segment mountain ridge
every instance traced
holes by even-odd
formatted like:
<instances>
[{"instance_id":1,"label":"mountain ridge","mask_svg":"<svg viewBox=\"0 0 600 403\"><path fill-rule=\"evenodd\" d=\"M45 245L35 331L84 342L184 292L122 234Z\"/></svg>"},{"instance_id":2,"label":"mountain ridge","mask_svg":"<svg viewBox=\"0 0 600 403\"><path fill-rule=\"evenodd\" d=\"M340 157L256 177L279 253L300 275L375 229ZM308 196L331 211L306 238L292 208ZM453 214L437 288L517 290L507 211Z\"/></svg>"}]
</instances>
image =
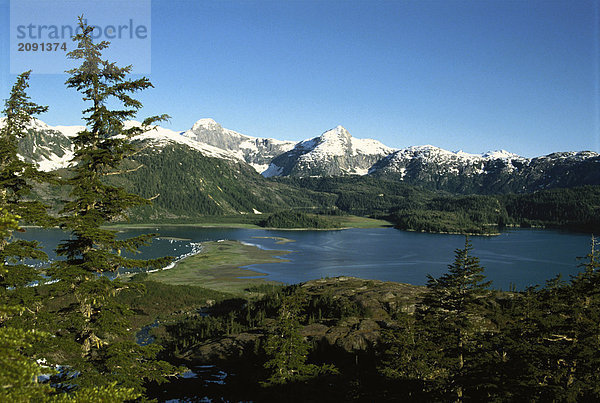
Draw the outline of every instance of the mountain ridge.
<instances>
[{"instance_id":1,"label":"mountain ridge","mask_svg":"<svg viewBox=\"0 0 600 403\"><path fill-rule=\"evenodd\" d=\"M157 153L167 146L176 145L199 152L205 156L248 165L265 177L285 176L298 177L325 177L329 176L366 175L397 181L432 189L439 189L457 193L484 193L527 192L555 187L565 187L600 184L600 154L590 151L579 151L557 152L533 158L525 158L504 150L490 151L480 154L472 154L461 151L454 152L430 145L414 146L398 149L388 147L376 140L354 138L342 125L326 131L320 135L298 142L248 136L223 127L212 119L199 119L188 131L175 131L158 126L132 139ZM71 139L82 126L51 126L40 120L33 120L27 138L21 140L19 151L24 160L37 163L42 170L49 171L66 167L73 155ZM126 126L139 125L139 122L129 121Z\"/></svg>"}]
</instances>

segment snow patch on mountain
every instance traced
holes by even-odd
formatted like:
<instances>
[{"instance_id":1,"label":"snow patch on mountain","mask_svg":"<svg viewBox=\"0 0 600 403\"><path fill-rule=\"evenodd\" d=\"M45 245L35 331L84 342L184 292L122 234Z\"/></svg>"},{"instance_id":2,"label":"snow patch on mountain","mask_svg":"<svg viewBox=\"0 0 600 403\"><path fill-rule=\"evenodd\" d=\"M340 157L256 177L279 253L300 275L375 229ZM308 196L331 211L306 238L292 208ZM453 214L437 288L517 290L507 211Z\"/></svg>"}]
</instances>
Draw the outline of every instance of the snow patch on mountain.
<instances>
[{"instance_id":1,"label":"snow patch on mountain","mask_svg":"<svg viewBox=\"0 0 600 403\"><path fill-rule=\"evenodd\" d=\"M526 160L524 158L504 150L495 151L491 151L481 154L472 154L461 151L453 152L437 147L430 145L413 146L398 150L389 156L388 161L400 163L415 160L419 160L425 163L449 163L451 162L469 164L492 160L513 160L511 159Z\"/></svg>"},{"instance_id":2,"label":"snow patch on mountain","mask_svg":"<svg viewBox=\"0 0 600 403\"><path fill-rule=\"evenodd\" d=\"M269 168L270 164L261 164L249 163L250 166L257 172L263 174Z\"/></svg>"},{"instance_id":3,"label":"snow patch on mountain","mask_svg":"<svg viewBox=\"0 0 600 403\"><path fill-rule=\"evenodd\" d=\"M221 125L214 120L210 118L204 118L197 121L196 121L192 127L191 131L200 130L198 129L205 128L210 128L212 129L221 127Z\"/></svg>"},{"instance_id":4,"label":"snow patch on mountain","mask_svg":"<svg viewBox=\"0 0 600 403\"><path fill-rule=\"evenodd\" d=\"M61 157L56 154L51 154L47 157L43 157L36 162L40 171L48 172L63 168L69 167L70 162L74 156L73 150L65 150L65 152Z\"/></svg>"},{"instance_id":5,"label":"snow patch on mountain","mask_svg":"<svg viewBox=\"0 0 600 403\"><path fill-rule=\"evenodd\" d=\"M262 175L267 178L281 175L283 171L283 167L278 166L273 163L271 163L268 167L267 169L262 172Z\"/></svg>"},{"instance_id":6,"label":"snow patch on mountain","mask_svg":"<svg viewBox=\"0 0 600 403\"><path fill-rule=\"evenodd\" d=\"M376 140L370 139L361 139L353 138L347 130L342 126L338 125L337 127L325 132L320 136L315 138L306 140L300 143L299 148L309 151L300 157L302 160L315 160L336 156L346 155L355 156L359 154L368 155L379 155L384 156L394 151L394 149L388 147Z\"/></svg>"},{"instance_id":7,"label":"snow patch on mountain","mask_svg":"<svg viewBox=\"0 0 600 403\"><path fill-rule=\"evenodd\" d=\"M21 143L20 150L20 158L26 161L36 163L41 171L50 171L68 167L74 155L72 140L80 131L85 130L86 126L51 126L38 119L33 119L28 128L31 130L27 141ZM132 140L146 142L155 147L157 151L170 144L180 144L200 152L205 156L236 161L243 161L242 156L207 144L200 143L192 139L182 136L180 132L175 131L158 126L151 126L149 130L132 138ZM133 120L124 122L124 128L141 127L142 123ZM0 118L0 128L5 122L5 118Z\"/></svg>"},{"instance_id":8,"label":"snow patch on mountain","mask_svg":"<svg viewBox=\"0 0 600 403\"><path fill-rule=\"evenodd\" d=\"M204 155L210 157L232 160L240 160L239 156L225 150L205 144L184 136L179 132L164 128L160 126L150 126L150 130L143 133L132 138L133 140L146 141L156 146L163 147L170 144L182 144L200 152ZM123 123L126 129L132 127L140 127L142 123L135 121L128 121Z\"/></svg>"},{"instance_id":9,"label":"snow patch on mountain","mask_svg":"<svg viewBox=\"0 0 600 403\"><path fill-rule=\"evenodd\" d=\"M229 129L224 128L217 122L209 118L204 118L195 122L191 129L183 133L184 137L224 150L233 154L239 159L244 161L250 165L260 173L268 169L270 163L275 157L292 149L297 143L290 141L283 141L270 138L264 138L248 136Z\"/></svg>"},{"instance_id":10,"label":"snow patch on mountain","mask_svg":"<svg viewBox=\"0 0 600 403\"><path fill-rule=\"evenodd\" d=\"M484 158L489 159L500 159L504 160L515 159L522 159L524 158L516 154L508 152L508 151L501 149L503 150L499 150L489 151L480 155Z\"/></svg>"},{"instance_id":11,"label":"snow patch on mountain","mask_svg":"<svg viewBox=\"0 0 600 403\"><path fill-rule=\"evenodd\" d=\"M353 138L343 126L338 126L323 133L318 137L307 139L298 143L293 149L275 158L273 162L276 166L282 168L278 170L272 169L267 173L271 176L278 175L313 176L325 176L350 174L359 175L367 174L371 166L379 160L395 150L390 148L375 140Z\"/></svg>"},{"instance_id":12,"label":"snow patch on mountain","mask_svg":"<svg viewBox=\"0 0 600 403\"><path fill-rule=\"evenodd\" d=\"M58 131L64 135L65 136L71 138L76 137L78 133L86 129L86 127L84 126L80 126L74 125L76 126L54 126L54 129Z\"/></svg>"}]
</instances>

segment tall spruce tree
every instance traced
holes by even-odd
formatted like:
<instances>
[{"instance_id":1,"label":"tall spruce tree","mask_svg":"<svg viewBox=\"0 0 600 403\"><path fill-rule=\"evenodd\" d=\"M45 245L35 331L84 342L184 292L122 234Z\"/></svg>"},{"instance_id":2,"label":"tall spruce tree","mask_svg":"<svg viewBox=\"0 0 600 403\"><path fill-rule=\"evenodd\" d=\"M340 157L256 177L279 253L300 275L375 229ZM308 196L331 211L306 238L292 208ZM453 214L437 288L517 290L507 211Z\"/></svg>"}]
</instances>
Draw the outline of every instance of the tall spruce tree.
<instances>
[{"instance_id":1,"label":"tall spruce tree","mask_svg":"<svg viewBox=\"0 0 600 403\"><path fill-rule=\"evenodd\" d=\"M30 283L41 278L39 269L24 263L25 259L47 260L47 255L41 250L38 242L17 239L12 236L14 231L25 231L19 227L19 221L44 225L51 221L46 213L45 206L40 202L27 200L33 181L47 181L51 176L38 171L34 165L22 161L18 156L18 140L26 136L34 115L45 112L48 108L32 102L26 92L31 71L27 71L18 76L2 112L5 117L0 132L0 400L34 400L39 401L47 399L52 389L47 385L41 385L36 380L44 371L27 350L35 343L47 341L50 335L31 329L25 329L10 323L12 318L24 315L33 316L42 303L31 287L24 287Z\"/></svg>"},{"instance_id":2,"label":"tall spruce tree","mask_svg":"<svg viewBox=\"0 0 600 403\"><path fill-rule=\"evenodd\" d=\"M268 359L264 366L270 373L268 380L262 383L264 386L289 383L290 382L303 381L316 376L337 373L337 369L331 365L325 364L321 366L306 363L308 354L310 350L310 344L300 333L302 314L302 309L305 299L302 292L298 291L283 297L279 310L275 330L268 338L265 349Z\"/></svg>"},{"instance_id":3,"label":"tall spruce tree","mask_svg":"<svg viewBox=\"0 0 600 403\"><path fill-rule=\"evenodd\" d=\"M442 349L443 359L440 363L440 375L447 380L444 392L449 394L445 397L459 401L463 401L465 373L465 361L473 347L474 334L480 329L483 312L483 298L489 295L488 288L491 282L485 282L484 268L480 266L479 259L471 254L473 248L467 236L464 248L455 250L455 261L449 265L447 273L436 279L428 275L427 291L417 310L417 318L428 331L430 339Z\"/></svg>"},{"instance_id":4,"label":"tall spruce tree","mask_svg":"<svg viewBox=\"0 0 600 403\"><path fill-rule=\"evenodd\" d=\"M66 402L77 401L121 401L140 397L130 388L120 388L113 384L82 389L71 395L55 395L56 391L46 382L39 382L38 377L43 374L50 374L54 371L36 362L33 352L39 350L39 346L52 343L52 334L31 327L38 319L38 309L48 302L39 296L34 287L25 287L34 280L41 280L39 269L24 263L24 259L47 260L47 255L41 250L38 242L16 239L11 235L16 231L24 231L19 225L19 221L31 224L48 225L54 222L46 213L46 208L41 202L27 199L32 187L32 181L42 182L55 180L54 176L38 171L34 165L22 161L17 154L19 140L27 135L30 125L36 114L46 111L48 107L40 106L31 101L26 92L30 75L30 71L19 75L2 112L5 116L0 133L0 330L0 401Z\"/></svg>"},{"instance_id":5,"label":"tall spruce tree","mask_svg":"<svg viewBox=\"0 0 600 403\"><path fill-rule=\"evenodd\" d=\"M131 95L153 86L146 77L134 80L126 78L132 66L122 68L102 58L102 52L110 43L103 41L95 44L92 33L93 29L80 16L78 33L73 39L78 46L67 57L81 62L80 66L67 72L70 76L66 82L67 88L74 88L83 94L83 99L89 106L83 111L86 127L73 138L75 148L72 175L68 180L71 191L71 200L67 201L61 213L61 227L70 232L71 238L61 242L57 248L57 254L65 259L56 261L48 272L57 282L55 288L72 299L70 307L57 313L62 319L57 326L68 331L60 338L64 351L71 351L68 355L72 365L82 373L72 382L78 385L98 385L114 380L120 385L133 387L139 392L145 380L161 380L163 375L175 372L173 367L156 359L157 346L141 347L129 339L127 315L131 313L128 307L116 302L115 296L123 290L137 286L117 279L111 280L106 274L115 274L119 268L162 268L171 258L140 260L124 256L122 252L136 253L140 247L149 243L154 234L148 234L126 239L119 238L116 231L101 226L127 216L127 209L150 202L119 187L108 185L105 177L122 173L122 162L135 152L129 138L150 129L151 125L167 116L155 116L145 119L141 126L126 127L124 121L134 118L142 104ZM114 105L121 105L121 109L110 109Z\"/></svg>"},{"instance_id":6,"label":"tall spruce tree","mask_svg":"<svg viewBox=\"0 0 600 403\"><path fill-rule=\"evenodd\" d=\"M20 220L30 224L47 225L53 222L46 212L46 207L41 202L29 199L33 181L44 182L52 179L52 175L41 172L32 164L22 161L18 155L18 143L20 139L26 136L31 123L35 115L45 112L48 108L32 102L26 92L29 85L30 70L18 76L4 107L2 113L5 117L0 132L0 207L10 214L17 215ZM48 256L40 250L39 242L14 239L3 238L0 242L0 259L4 264L4 273L0 274L0 285L5 289L13 289L21 287L39 279L39 270L23 263L23 259L33 259L46 260Z\"/></svg>"}]
</instances>

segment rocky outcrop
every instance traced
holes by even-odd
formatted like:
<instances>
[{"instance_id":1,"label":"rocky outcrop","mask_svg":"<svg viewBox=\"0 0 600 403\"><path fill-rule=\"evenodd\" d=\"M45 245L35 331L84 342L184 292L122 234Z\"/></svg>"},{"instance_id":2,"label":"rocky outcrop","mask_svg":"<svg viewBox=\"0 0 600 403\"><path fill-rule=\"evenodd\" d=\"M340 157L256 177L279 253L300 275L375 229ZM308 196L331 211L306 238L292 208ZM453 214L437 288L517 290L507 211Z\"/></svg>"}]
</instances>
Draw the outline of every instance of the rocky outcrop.
<instances>
[{"instance_id":1,"label":"rocky outcrop","mask_svg":"<svg viewBox=\"0 0 600 403\"><path fill-rule=\"evenodd\" d=\"M194 140L201 143L210 145L233 153L257 170L260 174L268 168L270 161L277 156L286 152L294 147L295 142L278 140L274 139L252 137L224 128L218 123L212 119L200 119L195 123L191 129L183 133L183 136Z\"/></svg>"},{"instance_id":2,"label":"rocky outcrop","mask_svg":"<svg viewBox=\"0 0 600 403\"><path fill-rule=\"evenodd\" d=\"M326 317L312 321L301 328L300 332L306 339L323 348L332 347L349 353L367 350L377 344L382 330L395 326L394 314L401 312L414 312L416 303L425 289L424 287L398 283L359 279L350 277L338 277L338 278L314 280L300 285L309 300L320 298L330 298L341 307L354 308L359 314L346 316L342 318ZM191 348L182 358L196 362L212 363L222 361L236 360L255 351L264 340L276 321L268 320L266 325L251 332L244 332L211 340Z\"/></svg>"}]
</instances>

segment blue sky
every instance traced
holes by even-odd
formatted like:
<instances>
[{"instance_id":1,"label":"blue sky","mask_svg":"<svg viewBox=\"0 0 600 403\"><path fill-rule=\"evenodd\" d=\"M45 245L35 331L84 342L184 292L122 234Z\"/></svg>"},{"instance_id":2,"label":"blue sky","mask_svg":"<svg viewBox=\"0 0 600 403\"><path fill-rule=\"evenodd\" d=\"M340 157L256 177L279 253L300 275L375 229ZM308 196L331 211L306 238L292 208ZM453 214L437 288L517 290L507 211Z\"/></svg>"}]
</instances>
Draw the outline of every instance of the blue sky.
<instances>
[{"instance_id":1,"label":"blue sky","mask_svg":"<svg viewBox=\"0 0 600 403\"><path fill-rule=\"evenodd\" d=\"M600 150L599 85L599 0L445 1L248 1L156 0L151 2L151 73L147 75L156 87L139 96L145 105L141 115L168 113L173 118L165 126L175 130L187 130L199 118L212 117L226 127L249 135L294 140L313 137L341 123L356 137L377 139L394 148L425 144L474 153L503 148L528 157L564 150ZM30 93L36 102L50 105L50 111L41 118L50 124L79 124L82 105L79 94L64 87L65 75L40 74L32 76ZM6 97L15 76L8 73L8 0L0 0L1 59L0 64L2 98Z\"/></svg>"}]
</instances>

